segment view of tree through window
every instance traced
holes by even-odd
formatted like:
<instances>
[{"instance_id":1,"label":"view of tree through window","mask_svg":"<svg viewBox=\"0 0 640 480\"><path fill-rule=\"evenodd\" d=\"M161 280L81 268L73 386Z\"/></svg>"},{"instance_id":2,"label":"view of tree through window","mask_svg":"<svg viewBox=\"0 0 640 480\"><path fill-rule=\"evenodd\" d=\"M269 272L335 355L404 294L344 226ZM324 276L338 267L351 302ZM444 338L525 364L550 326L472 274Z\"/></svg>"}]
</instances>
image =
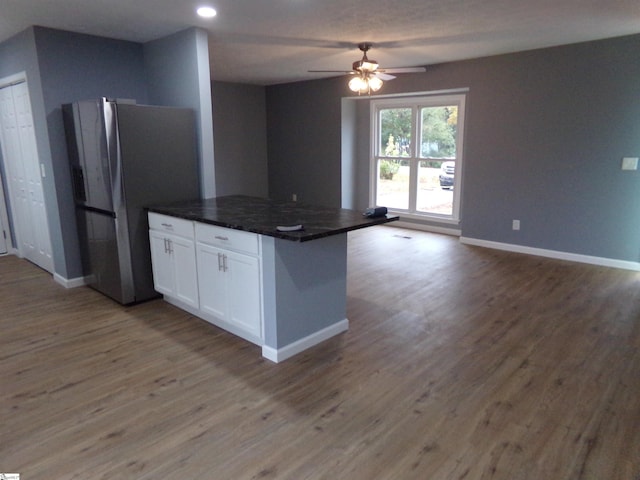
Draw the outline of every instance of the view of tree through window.
<instances>
[{"instance_id":1,"label":"view of tree through window","mask_svg":"<svg viewBox=\"0 0 640 480\"><path fill-rule=\"evenodd\" d=\"M422 116L421 141L421 157L442 158L455 158L456 144L457 116L457 106L446 106L444 107L430 107L421 109Z\"/></svg>"},{"instance_id":2,"label":"view of tree through window","mask_svg":"<svg viewBox=\"0 0 640 480\"><path fill-rule=\"evenodd\" d=\"M412 110L411 108L392 108L380 110L380 117L381 133L380 138L381 144L379 150L389 157L407 157L411 156Z\"/></svg>"},{"instance_id":3,"label":"view of tree through window","mask_svg":"<svg viewBox=\"0 0 640 480\"><path fill-rule=\"evenodd\" d=\"M458 120L461 101L432 105L433 101L424 104L398 101L398 105L381 104L376 110L375 123L375 131L378 132L374 159L376 166L375 193L375 203L392 209L420 215L433 215L453 218L457 215L456 204L459 198L454 190L456 170L459 166L460 160L457 156L458 134Z\"/></svg>"}]
</instances>

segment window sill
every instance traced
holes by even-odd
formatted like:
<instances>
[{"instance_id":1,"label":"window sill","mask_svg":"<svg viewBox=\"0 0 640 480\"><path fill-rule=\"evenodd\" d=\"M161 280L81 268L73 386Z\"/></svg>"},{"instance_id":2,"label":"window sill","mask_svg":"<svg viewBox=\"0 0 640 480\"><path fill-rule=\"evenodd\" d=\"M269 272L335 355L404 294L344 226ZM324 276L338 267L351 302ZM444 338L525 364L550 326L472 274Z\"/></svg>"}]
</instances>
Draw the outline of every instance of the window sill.
<instances>
[{"instance_id":1,"label":"window sill","mask_svg":"<svg viewBox=\"0 0 640 480\"><path fill-rule=\"evenodd\" d=\"M440 224L443 224L455 226L459 226L460 222L460 219L447 216L441 216L433 214L423 214L409 213L405 211L399 210L389 209L389 213L391 214L400 216L400 220L404 219L408 220Z\"/></svg>"}]
</instances>

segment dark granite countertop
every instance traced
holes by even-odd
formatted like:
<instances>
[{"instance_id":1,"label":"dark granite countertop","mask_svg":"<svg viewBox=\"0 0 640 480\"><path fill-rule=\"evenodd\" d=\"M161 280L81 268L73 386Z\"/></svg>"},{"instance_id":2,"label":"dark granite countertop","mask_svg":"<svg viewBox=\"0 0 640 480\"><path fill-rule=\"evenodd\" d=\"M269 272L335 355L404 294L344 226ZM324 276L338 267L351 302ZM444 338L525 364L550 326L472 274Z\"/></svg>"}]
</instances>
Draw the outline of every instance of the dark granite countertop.
<instances>
[{"instance_id":1,"label":"dark granite countertop","mask_svg":"<svg viewBox=\"0 0 640 480\"><path fill-rule=\"evenodd\" d=\"M310 205L298 202L289 202L277 201L256 197L233 195L166 205L148 206L149 211L181 218L260 234L288 240L303 242L398 220L398 216L390 215L374 218L365 217L359 211ZM303 224L304 230L289 232L276 231L276 226L287 226Z\"/></svg>"}]
</instances>

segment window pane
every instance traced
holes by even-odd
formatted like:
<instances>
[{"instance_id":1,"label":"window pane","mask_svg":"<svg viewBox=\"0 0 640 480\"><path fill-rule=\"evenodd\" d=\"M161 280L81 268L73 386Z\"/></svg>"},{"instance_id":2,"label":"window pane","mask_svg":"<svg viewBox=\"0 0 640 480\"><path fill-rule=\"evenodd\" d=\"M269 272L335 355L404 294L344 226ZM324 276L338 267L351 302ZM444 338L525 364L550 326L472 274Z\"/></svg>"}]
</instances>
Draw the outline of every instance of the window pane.
<instances>
[{"instance_id":1,"label":"window pane","mask_svg":"<svg viewBox=\"0 0 640 480\"><path fill-rule=\"evenodd\" d=\"M452 215L453 211L453 180L455 172L455 161L423 160L419 162L418 171L417 200L416 211L423 213L430 213L444 215Z\"/></svg>"},{"instance_id":2,"label":"window pane","mask_svg":"<svg viewBox=\"0 0 640 480\"><path fill-rule=\"evenodd\" d=\"M380 143L378 146L378 155L388 157L411 157L411 151L412 113L412 108L393 108L389 109L380 109Z\"/></svg>"},{"instance_id":3,"label":"window pane","mask_svg":"<svg viewBox=\"0 0 640 480\"><path fill-rule=\"evenodd\" d=\"M455 158L456 154L456 141L458 110L458 106L442 106L440 107L429 107L421 108L421 119L420 158Z\"/></svg>"},{"instance_id":4,"label":"window pane","mask_svg":"<svg viewBox=\"0 0 640 480\"><path fill-rule=\"evenodd\" d=\"M376 205L390 208L407 210L409 205L409 167L404 160L378 159L377 166L378 164Z\"/></svg>"}]
</instances>

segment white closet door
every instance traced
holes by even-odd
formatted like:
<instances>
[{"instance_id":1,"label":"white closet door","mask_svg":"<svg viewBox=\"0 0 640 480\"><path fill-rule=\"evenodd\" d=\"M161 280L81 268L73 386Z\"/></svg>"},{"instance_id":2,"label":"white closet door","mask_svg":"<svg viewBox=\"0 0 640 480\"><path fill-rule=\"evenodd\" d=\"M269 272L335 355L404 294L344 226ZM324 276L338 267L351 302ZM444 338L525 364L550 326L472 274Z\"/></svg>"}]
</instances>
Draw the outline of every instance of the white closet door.
<instances>
[{"instance_id":1,"label":"white closet door","mask_svg":"<svg viewBox=\"0 0 640 480\"><path fill-rule=\"evenodd\" d=\"M8 178L8 184L10 196L11 212L14 224L18 250L22 256L26 256L27 245L31 227L28 221L29 215L28 203L26 199L26 184L17 124L17 118L13 100L12 87L0 88L0 116L2 151L5 164L5 168Z\"/></svg>"},{"instance_id":2,"label":"white closet door","mask_svg":"<svg viewBox=\"0 0 640 480\"><path fill-rule=\"evenodd\" d=\"M48 271L53 272L53 264L50 239L45 207L40 164L37 151L35 134L28 93L27 82L0 89L0 117L2 150L8 177L12 212L19 254Z\"/></svg>"}]
</instances>

